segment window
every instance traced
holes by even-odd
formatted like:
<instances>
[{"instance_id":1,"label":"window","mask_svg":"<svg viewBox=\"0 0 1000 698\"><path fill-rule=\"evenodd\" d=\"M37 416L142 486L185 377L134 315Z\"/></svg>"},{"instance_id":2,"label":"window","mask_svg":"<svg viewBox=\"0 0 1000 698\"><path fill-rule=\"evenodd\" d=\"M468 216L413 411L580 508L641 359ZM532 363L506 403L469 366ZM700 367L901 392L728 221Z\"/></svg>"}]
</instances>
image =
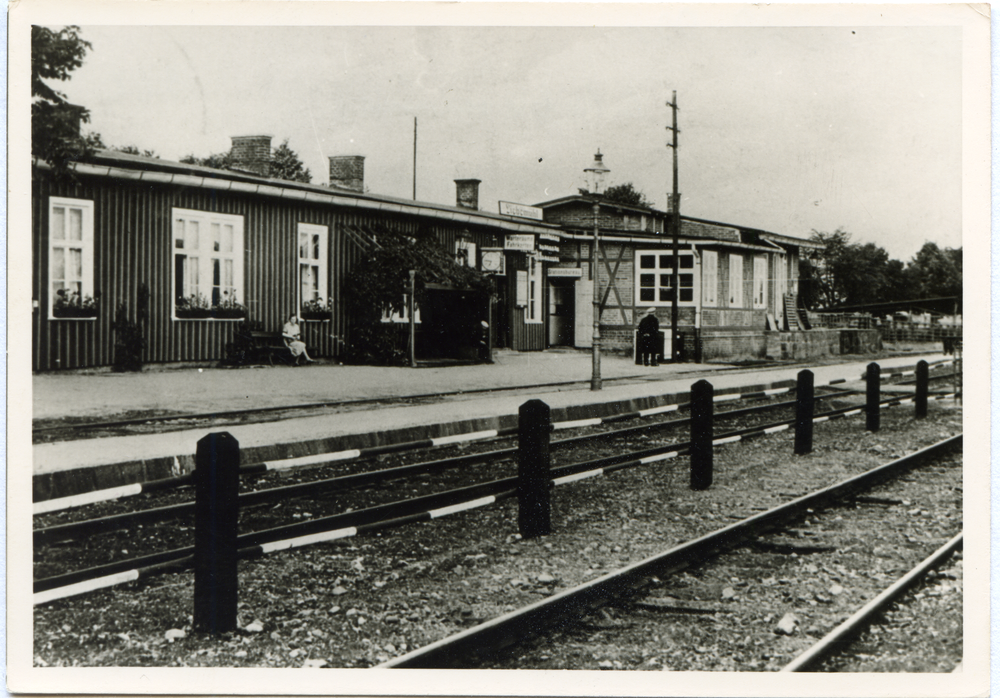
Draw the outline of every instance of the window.
<instances>
[{"instance_id":1,"label":"window","mask_svg":"<svg viewBox=\"0 0 1000 698\"><path fill-rule=\"evenodd\" d=\"M754 257L753 286L754 290L753 303L753 308L766 308L767 304L766 290L767 288L767 268L768 270L767 257L764 255L757 255Z\"/></svg>"},{"instance_id":2,"label":"window","mask_svg":"<svg viewBox=\"0 0 1000 698\"><path fill-rule=\"evenodd\" d=\"M324 226L298 223L298 261L299 305L303 312L312 307L320 311L327 296L327 250L328 228Z\"/></svg>"},{"instance_id":3,"label":"window","mask_svg":"<svg viewBox=\"0 0 1000 698\"><path fill-rule=\"evenodd\" d=\"M713 307L717 305L718 299L718 257L717 252L706 250L702 252L702 275L703 279L702 290L703 305Z\"/></svg>"},{"instance_id":4,"label":"window","mask_svg":"<svg viewBox=\"0 0 1000 698\"><path fill-rule=\"evenodd\" d=\"M208 317L204 310L222 308L242 310L243 292L243 217L191 210L173 209L175 317Z\"/></svg>"},{"instance_id":5,"label":"window","mask_svg":"<svg viewBox=\"0 0 1000 698\"><path fill-rule=\"evenodd\" d=\"M456 263L462 266L476 267L476 244L467 239L457 239L455 243L456 257Z\"/></svg>"},{"instance_id":6,"label":"window","mask_svg":"<svg viewBox=\"0 0 1000 698\"><path fill-rule=\"evenodd\" d=\"M729 259L729 307L743 307L743 257L739 254L730 254Z\"/></svg>"},{"instance_id":7,"label":"window","mask_svg":"<svg viewBox=\"0 0 1000 698\"><path fill-rule=\"evenodd\" d=\"M540 300L542 265L538 261L535 255L527 255L528 266L527 279L527 301L525 319L527 323L542 323Z\"/></svg>"},{"instance_id":8,"label":"window","mask_svg":"<svg viewBox=\"0 0 1000 698\"><path fill-rule=\"evenodd\" d=\"M380 321L386 323L390 322L399 323L409 323L409 294L404 294L403 301L403 307L400 312L384 310ZM414 324L421 324L420 308L416 306L414 314Z\"/></svg>"},{"instance_id":9,"label":"window","mask_svg":"<svg viewBox=\"0 0 1000 698\"><path fill-rule=\"evenodd\" d=\"M673 255L648 252L637 252L639 270L636 301L637 305L650 304L673 304ZM678 299L679 303L694 303L694 254L681 254L678 258L678 275L680 294Z\"/></svg>"},{"instance_id":10,"label":"window","mask_svg":"<svg viewBox=\"0 0 1000 698\"><path fill-rule=\"evenodd\" d=\"M49 317L96 317L96 306L93 297L93 243L94 207L92 201L49 197Z\"/></svg>"}]
</instances>

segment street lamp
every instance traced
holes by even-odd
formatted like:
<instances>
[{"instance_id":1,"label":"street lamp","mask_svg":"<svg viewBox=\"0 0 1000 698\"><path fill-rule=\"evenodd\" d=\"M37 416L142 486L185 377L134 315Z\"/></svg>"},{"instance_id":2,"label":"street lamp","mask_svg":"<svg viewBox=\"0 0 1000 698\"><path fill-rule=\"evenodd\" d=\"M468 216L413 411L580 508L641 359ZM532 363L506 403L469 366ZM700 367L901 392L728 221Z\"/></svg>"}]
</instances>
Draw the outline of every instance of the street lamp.
<instances>
[{"instance_id":1,"label":"street lamp","mask_svg":"<svg viewBox=\"0 0 1000 698\"><path fill-rule=\"evenodd\" d=\"M599 246L599 209L600 193L606 175L610 170L603 165L603 155L598 150L590 167L584 169L588 190L594 196L593 203L593 239L591 248L591 274L593 282L593 323L591 391L601 390L602 385L600 361L601 357L600 346L600 300L598 278Z\"/></svg>"}]
</instances>

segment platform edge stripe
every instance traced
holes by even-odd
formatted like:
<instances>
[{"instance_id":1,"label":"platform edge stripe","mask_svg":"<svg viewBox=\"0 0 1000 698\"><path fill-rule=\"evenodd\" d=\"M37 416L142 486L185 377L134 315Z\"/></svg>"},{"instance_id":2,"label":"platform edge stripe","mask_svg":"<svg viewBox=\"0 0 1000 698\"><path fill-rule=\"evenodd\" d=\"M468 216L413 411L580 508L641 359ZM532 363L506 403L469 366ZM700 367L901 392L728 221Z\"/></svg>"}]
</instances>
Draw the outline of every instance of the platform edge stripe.
<instances>
[{"instance_id":1,"label":"platform edge stripe","mask_svg":"<svg viewBox=\"0 0 1000 698\"><path fill-rule=\"evenodd\" d=\"M604 474L604 468L586 471L553 479L552 481L554 486L558 486L593 477L599 476Z\"/></svg>"},{"instance_id":2,"label":"platform edge stripe","mask_svg":"<svg viewBox=\"0 0 1000 698\"><path fill-rule=\"evenodd\" d=\"M472 432L468 433L442 437L435 437L431 438L431 445L436 446L458 443L469 441L493 438L498 436L497 430L485 430L487 431Z\"/></svg>"},{"instance_id":3,"label":"platform edge stripe","mask_svg":"<svg viewBox=\"0 0 1000 698\"><path fill-rule=\"evenodd\" d=\"M914 401L913 400L912 398L902 399L898 404L901 405L905 405L910 404Z\"/></svg>"},{"instance_id":4,"label":"platform edge stripe","mask_svg":"<svg viewBox=\"0 0 1000 698\"><path fill-rule=\"evenodd\" d=\"M737 442L742 439L742 435L737 435L735 436L718 439L713 440L712 443L714 445L718 445Z\"/></svg>"},{"instance_id":5,"label":"platform edge stripe","mask_svg":"<svg viewBox=\"0 0 1000 698\"><path fill-rule=\"evenodd\" d=\"M497 500L494 495L484 497L457 504L428 511L430 518L435 519L459 512L492 504Z\"/></svg>"},{"instance_id":6,"label":"platform edge stripe","mask_svg":"<svg viewBox=\"0 0 1000 698\"><path fill-rule=\"evenodd\" d=\"M645 457L638 460L638 464L646 464L656 462L673 458L679 456L679 451L673 451Z\"/></svg>"},{"instance_id":7,"label":"platform edge stripe","mask_svg":"<svg viewBox=\"0 0 1000 698\"><path fill-rule=\"evenodd\" d=\"M274 461L265 461L264 464L267 470L278 470L291 468L313 464L345 460L359 457L361 452L357 449L352 449L344 451L314 455Z\"/></svg>"},{"instance_id":8,"label":"platform edge stripe","mask_svg":"<svg viewBox=\"0 0 1000 698\"><path fill-rule=\"evenodd\" d=\"M842 418L846 415L843 413L839 413L837 414L830 415L827 417L827 421L831 421Z\"/></svg>"},{"instance_id":9,"label":"platform edge stripe","mask_svg":"<svg viewBox=\"0 0 1000 698\"><path fill-rule=\"evenodd\" d=\"M764 396L771 396L779 394L782 394L790 392L790 387L781 388L769 389L763 391Z\"/></svg>"},{"instance_id":10,"label":"platform edge stripe","mask_svg":"<svg viewBox=\"0 0 1000 698\"><path fill-rule=\"evenodd\" d=\"M574 428L599 425L603 422L601 418L592 418L588 419L570 421L558 422L553 423L553 430Z\"/></svg>"},{"instance_id":11,"label":"platform edge stripe","mask_svg":"<svg viewBox=\"0 0 1000 698\"><path fill-rule=\"evenodd\" d=\"M852 410L846 411L844 414L845 417L859 414L864 410L860 409L854 409Z\"/></svg>"},{"instance_id":12,"label":"platform edge stripe","mask_svg":"<svg viewBox=\"0 0 1000 698\"><path fill-rule=\"evenodd\" d=\"M713 402L721 402L738 400L742 398L742 394L738 393L728 394L717 395L713 396Z\"/></svg>"},{"instance_id":13,"label":"platform edge stripe","mask_svg":"<svg viewBox=\"0 0 1000 698\"><path fill-rule=\"evenodd\" d=\"M260 544L261 551L266 554L273 552L295 548L317 543L349 537L356 535L357 531L357 527L347 527L349 528L337 529L283 540Z\"/></svg>"},{"instance_id":14,"label":"platform edge stripe","mask_svg":"<svg viewBox=\"0 0 1000 698\"><path fill-rule=\"evenodd\" d=\"M45 500L33 504L33 514L37 515L80 506L93 503L106 501L139 494L142 492L142 483L134 484L111 488L55 499Z\"/></svg>"},{"instance_id":15,"label":"platform edge stripe","mask_svg":"<svg viewBox=\"0 0 1000 698\"><path fill-rule=\"evenodd\" d=\"M846 378L836 378L829 381L828 380L828 385L840 384L841 383L845 383L849 380ZM861 377L864 378L864 375Z\"/></svg>"},{"instance_id":16,"label":"platform edge stripe","mask_svg":"<svg viewBox=\"0 0 1000 698\"><path fill-rule=\"evenodd\" d=\"M821 417L816 417L813 419L813 423L819 423L829 421L830 417L828 416L825 416Z\"/></svg>"},{"instance_id":17,"label":"platform edge stripe","mask_svg":"<svg viewBox=\"0 0 1000 698\"><path fill-rule=\"evenodd\" d=\"M91 591L137 580L140 576L138 568L115 574L87 580L73 584L44 591L33 594L33 606L55 600L85 593Z\"/></svg>"},{"instance_id":18,"label":"platform edge stripe","mask_svg":"<svg viewBox=\"0 0 1000 698\"><path fill-rule=\"evenodd\" d=\"M915 370L908 370L902 372L901 375L905 377L906 376L911 376L915 374Z\"/></svg>"},{"instance_id":19,"label":"platform edge stripe","mask_svg":"<svg viewBox=\"0 0 1000 698\"><path fill-rule=\"evenodd\" d=\"M762 433L767 434L771 434L786 430L790 428L790 425L786 424L776 426L764 429Z\"/></svg>"},{"instance_id":20,"label":"platform edge stripe","mask_svg":"<svg viewBox=\"0 0 1000 698\"><path fill-rule=\"evenodd\" d=\"M747 393L743 393L742 396L743 399L755 399L767 396L767 391L758 391Z\"/></svg>"},{"instance_id":21,"label":"platform edge stripe","mask_svg":"<svg viewBox=\"0 0 1000 698\"><path fill-rule=\"evenodd\" d=\"M641 410L637 413L641 417L649 416L657 414L661 414L667 412L677 411L680 407L677 403L672 405L668 405Z\"/></svg>"}]
</instances>

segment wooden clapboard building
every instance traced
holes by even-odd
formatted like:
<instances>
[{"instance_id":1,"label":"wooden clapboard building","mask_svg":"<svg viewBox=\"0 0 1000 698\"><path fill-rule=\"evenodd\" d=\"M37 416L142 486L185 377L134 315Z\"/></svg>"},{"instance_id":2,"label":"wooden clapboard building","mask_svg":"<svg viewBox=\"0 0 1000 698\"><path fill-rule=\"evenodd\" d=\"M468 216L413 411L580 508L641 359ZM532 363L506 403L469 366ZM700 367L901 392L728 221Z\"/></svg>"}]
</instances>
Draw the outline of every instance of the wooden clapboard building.
<instances>
[{"instance_id":1,"label":"wooden clapboard building","mask_svg":"<svg viewBox=\"0 0 1000 698\"><path fill-rule=\"evenodd\" d=\"M680 360L741 359L831 353L838 339L820 332L808 333L798 306L798 274L801 249L819 247L810 241L731 224L682 216L678 261L679 269L678 326L681 337ZM537 204L544 212L544 220L563 228L559 263L548 270L550 309L550 343L581 347L592 345L595 269L601 338L603 346L631 351L635 328L647 308L653 307L669 342L673 295L671 213L601 200L596 217L591 196L575 195ZM597 261L593 259L592 239L595 220L600 234Z\"/></svg>"},{"instance_id":2,"label":"wooden clapboard building","mask_svg":"<svg viewBox=\"0 0 1000 698\"><path fill-rule=\"evenodd\" d=\"M123 303L134 316L142 287L148 290L148 318L144 325L146 362L208 362L221 360L239 322L247 318L276 333L292 312L304 316L304 338L314 356L340 356L353 331L344 309L345 277L370 243L372 229L383 224L401 232L432 229L436 239L465 263L493 274L494 300L482 319L492 319L493 345L526 352L547 347L546 268L558 260L559 228L553 224L478 211L478 180L457 180L456 207L364 193L364 157L331 157L329 187L270 179L259 174L270 155L270 136L234 138L233 157L239 171L215 169L102 150L72 166L73 179L56 178L44 161L34 164L32 188L32 368L41 371L111 365L115 339L112 325L116 310ZM409 322L408 318L386 314L385 322Z\"/></svg>"}]
</instances>

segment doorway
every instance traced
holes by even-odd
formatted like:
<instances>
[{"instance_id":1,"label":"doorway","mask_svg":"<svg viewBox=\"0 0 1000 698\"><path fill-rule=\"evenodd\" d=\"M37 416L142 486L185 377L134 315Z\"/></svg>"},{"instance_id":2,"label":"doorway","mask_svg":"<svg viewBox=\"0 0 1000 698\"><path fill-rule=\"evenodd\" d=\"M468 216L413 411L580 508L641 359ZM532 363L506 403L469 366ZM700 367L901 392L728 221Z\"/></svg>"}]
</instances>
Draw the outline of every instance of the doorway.
<instances>
[{"instance_id":1,"label":"doorway","mask_svg":"<svg viewBox=\"0 0 1000 698\"><path fill-rule=\"evenodd\" d=\"M574 346L575 285L575 278L549 278L549 323L548 342L549 346Z\"/></svg>"}]
</instances>

